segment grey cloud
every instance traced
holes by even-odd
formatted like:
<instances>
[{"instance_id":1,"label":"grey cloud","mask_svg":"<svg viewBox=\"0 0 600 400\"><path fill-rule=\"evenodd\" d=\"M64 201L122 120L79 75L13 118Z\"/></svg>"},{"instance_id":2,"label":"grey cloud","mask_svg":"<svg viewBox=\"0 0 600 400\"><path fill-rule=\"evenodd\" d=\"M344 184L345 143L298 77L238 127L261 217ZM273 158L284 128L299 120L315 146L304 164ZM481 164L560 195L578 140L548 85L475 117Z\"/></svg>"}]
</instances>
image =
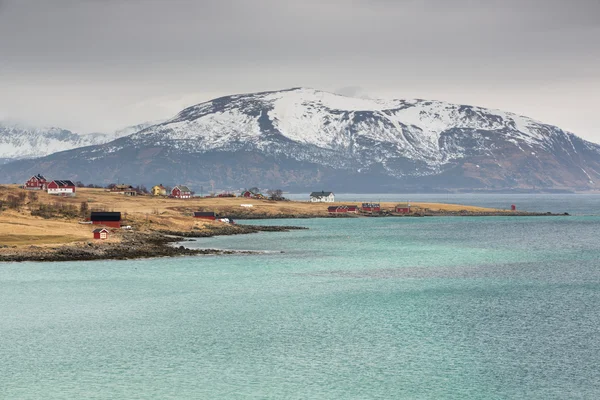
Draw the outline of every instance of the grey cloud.
<instances>
[{"instance_id":1,"label":"grey cloud","mask_svg":"<svg viewBox=\"0 0 600 400\"><path fill-rule=\"evenodd\" d=\"M587 113L589 103L600 102L595 90L599 84L600 2L588 0L569 2L558 0L354 0L251 0L194 1L184 0L5 0L0 15L0 113L26 117L27 113L90 130L97 126L135 123L137 118L156 119L169 116L182 101L201 101L217 95L304 85L331 90L358 86L373 96L426 97L505 108L564 126L588 137L600 137ZM160 99L161 106L152 107L151 99Z\"/></svg>"}]
</instances>

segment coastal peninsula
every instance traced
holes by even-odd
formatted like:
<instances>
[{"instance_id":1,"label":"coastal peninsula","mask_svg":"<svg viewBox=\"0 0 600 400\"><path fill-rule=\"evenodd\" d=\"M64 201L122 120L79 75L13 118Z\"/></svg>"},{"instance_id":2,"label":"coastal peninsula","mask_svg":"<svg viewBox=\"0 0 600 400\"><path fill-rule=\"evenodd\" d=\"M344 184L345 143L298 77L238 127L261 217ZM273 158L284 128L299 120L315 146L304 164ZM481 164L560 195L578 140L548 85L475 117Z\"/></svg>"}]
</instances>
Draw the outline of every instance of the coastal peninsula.
<instances>
[{"instance_id":1,"label":"coastal peninsula","mask_svg":"<svg viewBox=\"0 0 600 400\"><path fill-rule=\"evenodd\" d=\"M395 203L381 203L381 211L374 213L363 213L348 215L333 215L328 211L328 207L344 207L355 203L350 202L320 203L227 197L176 199L163 196L127 196L104 189L78 188L76 197L53 196L43 191L26 191L15 185L0 186L0 261L57 261L115 259L231 253L219 250L194 250L172 244L193 237L204 237L255 233L263 231L287 231L300 228L288 226L263 226L232 224L216 220L194 219L194 213L199 211L212 212L220 218L227 218L231 220L246 219L336 218L345 217L353 218L396 215L394 211ZM403 217L426 216L501 216L511 215L528 216L545 214L513 211L452 204L424 203L411 203L411 212ZM95 240L93 230L100 227L88 221L90 211L121 212L123 228L106 228L106 240Z\"/></svg>"}]
</instances>

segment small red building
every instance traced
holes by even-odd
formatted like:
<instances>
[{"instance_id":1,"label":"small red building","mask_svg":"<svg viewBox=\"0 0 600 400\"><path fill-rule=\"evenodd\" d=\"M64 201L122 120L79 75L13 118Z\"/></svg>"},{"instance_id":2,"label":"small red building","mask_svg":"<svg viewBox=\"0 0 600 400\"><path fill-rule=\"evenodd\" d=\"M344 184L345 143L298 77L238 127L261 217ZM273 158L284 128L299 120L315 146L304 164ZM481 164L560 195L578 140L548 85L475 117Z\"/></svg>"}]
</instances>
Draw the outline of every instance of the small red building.
<instances>
[{"instance_id":1,"label":"small red building","mask_svg":"<svg viewBox=\"0 0 600 400\"><path fill-rule=\"evenodd\" d=\"M48 185L46 178L41 175L42 174L38 174L34 176L33 176L27 181L26 181L24 185L24 189L31 190L46 190L47 188L47 183Z\"/></svg>"},{"instance_id":2,"label":"small red building","mask_svg":"<svg viewBox=\"0 0 600 400\"><path fill-rule=\"evenodd\" d=\"M69 180L54 180L47 185L47 193L52 195L67 196L75 196L76 188L75 184Z\"/></svg>"},{"instance_id":3,"label":"small red building","mask_svg":"<svg viewBox=\"0 0 600 400\"><path fill-rule=\"evenodd\" d=\"M194 217L196 218L208 220L216 220L217 216L215 212L194 212Z\"/></svg>"},{"instance_id":4,"label":"small red building","mask_svg":"<svg viewBox=\"0 0 600 400\"><path fill-rule=\"evenodd\" d=\"M91 212L90 222L95 225L102 225L114 228L121 228L121 212Z\"/></svg>"},{"instance_id":5,"label":"small red building","mask_svg":"<svg viewBox=\"0 0 600 400\"><path fill-rule=\"evenodd\" d=\"M350 213L358 213L358 206L354 205L350 205L352 206L329 206L327 211L331 214Z\"/></svg>"},{"instance_id":6,"label":"small red building","mask_svg":"<svg viewBox=\"0 0 600 400\"><path fill-rule=\"evenodd\" d=\"M404 203L396 205L395 210L396 213L403 214L409 214L411 211L411 207L409 203Z\"/></svg>"},{"instance_id":7,"label":"small red building","mask_svg":"<svg viewBox=\"0 0 600 400\"><path fill-rule=\"evenodd\" d=\"M361 206L362 211L369 212L380 212L381 210L381 208L380 203L362 203L362 208Z\"/></svg>"},{"instance_id":8,"label":"small red building","mask_svg":"<svg viewBox=\"0 0 600 400\"><path fill-rule=\"evenodd\" d=\"M104 240L108 238L109 231L105 228L98 228L100 229L96 229L93 231L93 235L94 239L99 239Z\"/></svg>"},{"instance_id":9,"label":"small red building","mask_svg":"<svg viewBox=\"0 0 600 400\"><path fill-rule=\"evenodd\" d=\"M171 192L171 197L181 199L188 199L192 197L192 193L190 189L186 186L182 185L178 185L173 188Z\"/></svg>"}]
</instances>

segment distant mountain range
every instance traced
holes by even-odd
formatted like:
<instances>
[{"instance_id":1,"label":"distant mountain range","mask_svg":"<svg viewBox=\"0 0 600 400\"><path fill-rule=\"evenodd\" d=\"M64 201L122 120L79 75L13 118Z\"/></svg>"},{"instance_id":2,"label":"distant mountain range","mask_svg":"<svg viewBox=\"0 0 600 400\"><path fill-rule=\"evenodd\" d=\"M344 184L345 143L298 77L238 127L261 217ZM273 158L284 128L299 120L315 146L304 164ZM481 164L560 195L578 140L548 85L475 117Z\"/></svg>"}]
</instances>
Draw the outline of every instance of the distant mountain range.
<instances>
[{"instance_id":1,"label":"distant mountain range","mask_svg":"<svg viewBox=\"0 0 600 400\"><path fill-rule=\"evenodd\" d=\"M33 160L21 160L0 167L0 179L9 182L20 182L35 173L94 183L126 182L150 185L183 183L194 187L211 185L235 188L256 186L298 190L328 190L352 192L378 191L483 190L587 190L600 188L600 145L589 142L559 128L508 112L428 100L382 100L348 97L306 88L228 96L186 108L173 118L109 142L61 152Z\"/></svg>"},{"instance_id":2,"label":"distant mountain range","mask_svg":"<svg viewBox=\"0 0 600 400\"><path fill-rule=\"evenodd\" d=\"M79 134L65 129L54 127L34 127L14 122L0 121L0 164L16 160L36 158L62 151L93 145L102 144L144 129L154 124L152 123L145 123L124 128L108 134L104 133Z\"/></svg>"}]
</instances>

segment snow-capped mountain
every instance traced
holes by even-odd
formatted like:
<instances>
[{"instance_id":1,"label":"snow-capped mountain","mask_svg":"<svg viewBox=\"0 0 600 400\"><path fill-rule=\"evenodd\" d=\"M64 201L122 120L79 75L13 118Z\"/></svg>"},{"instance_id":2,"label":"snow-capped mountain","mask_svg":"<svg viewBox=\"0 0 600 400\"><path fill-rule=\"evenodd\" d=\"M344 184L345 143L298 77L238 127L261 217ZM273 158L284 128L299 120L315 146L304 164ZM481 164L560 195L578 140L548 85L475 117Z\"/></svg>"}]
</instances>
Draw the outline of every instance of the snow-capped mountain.
<instances>
[{"instance_id":1,"label":"snow-capped mountain","mask_svg":"<svg viewBox=\"0 0 600 400\"><path fill-rule=\"evenodd\" d=\"M101 133L79 134L65 129L54 127L34 127L19 123L0 121L0 164L19 159L27 159L40 157L67 150L93 145L102 144L133 133L153 125L153 123L145 123L121 129L111 133Z\"/></svg>"},{"instance_id":2,"label":"snow-capped mountain","mask_svg":"<svg viewBox=\"0 0 600 400\"><path fill-rule=\"evenodd\" d=\"M31 127L20 124L0 121L0 158L7 161L15 159L30 158L39 157L61 151L85 146L103 143L111 139L106 135L80 135L64 129L54 127L44 128Z\"/></svg>"},{"instance_id":3,"label":"snow-capped mountain","mask_svg":"<svg viewBox=\"0 0 600 400\"><path fill-rule=\"evenodd\" d=\"M27 170L26 175L44 166L57 169L61 174L75 174L78 180L109 183L117 176L132 182L151 183L155 180L201 185L213 181L220 186L240 187L253 185L289 188L316 188L339 190L386 190L447 188L481 189L533 188L588 189L597 188L600 181L600 146L581 139L556 127L511 113L478 107L423 100L384 100L353 98L306 88L228 96L187 108L171 119L103 145L74 150L45 158L35 163L14 164L9 175L20 173L14 167Z\"/></svg>"}]
</instances>

